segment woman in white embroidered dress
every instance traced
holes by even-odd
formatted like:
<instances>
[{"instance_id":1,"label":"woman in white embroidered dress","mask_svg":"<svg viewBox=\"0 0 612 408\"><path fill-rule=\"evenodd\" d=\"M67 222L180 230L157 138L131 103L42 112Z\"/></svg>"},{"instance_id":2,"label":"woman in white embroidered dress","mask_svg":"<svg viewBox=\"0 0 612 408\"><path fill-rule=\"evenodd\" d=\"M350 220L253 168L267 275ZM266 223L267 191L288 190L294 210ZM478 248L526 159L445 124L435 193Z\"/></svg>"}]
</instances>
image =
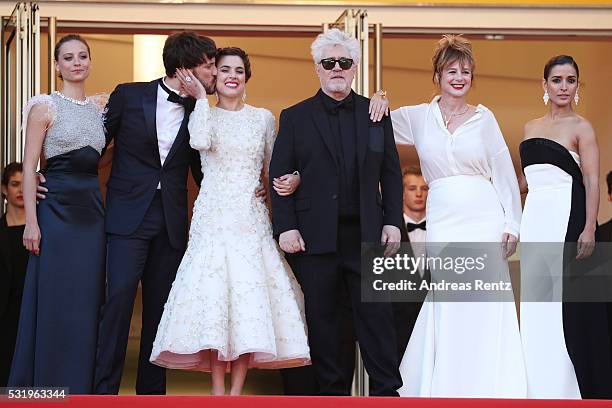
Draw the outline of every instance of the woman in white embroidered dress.
<instances>
[{"instance_id":1,"label":"woman in white embroidered dress","mask_svg":"<svg viewBox=\"0 0 612 408\"><path fill-rule=\"evenodd\" d=\"M470 42L461 37L448 35L441 39L433 59L434 80L441 93L430 102L414 106L404 106L391 112L396 143L416 146L425 178L429 186L427 205L427 256L435 256L444 245L459 248L463 245L482 248L491 253L486 261L485 280L497 279L510 283L506 260L515 250L520 225L521 205L517 179L508 149L493 113L483 105L473 106L467 103L467 95L471 87L475 65ZM511 291L500 295L501 302L479 297L477 291L469 291L451 301L443 292L432 290L428 295L419 315L400 366L404 386L399 391L401 396L472 397L526 397L526 380L517 315ZM439 281L448 278L439 271L432 270L432 280ZM373 105L373 113L380 110Z\"/></svg>"},{"instance_id":2,"label":"woman in white embroidered dress","mask_svg":"<svg viewBox=\"0 0 612 408\"><path fill-rule=\"evenodd\" d=\"M274 241L266 205L253 193L267 173L275 135L275 119L268 110L244 104L245 85L251 74L250 63L247 54L239 48L223 48L217 55L217 86L218 102L216 107L209 106L204 89L191 71L177 72L186 92L198 99L189 123L190 145L201 152L202 170L205 175L194 208L188 247L177 273L158 330L150 360L154 363L169 368L212 372L212 395L223 395L225 391L224 375L227 370L231 371L230 395L239 395L242 391L248 368L285 368L311 364L305 324L302 292L292 272Z\"/></svg>"}]
</instances>

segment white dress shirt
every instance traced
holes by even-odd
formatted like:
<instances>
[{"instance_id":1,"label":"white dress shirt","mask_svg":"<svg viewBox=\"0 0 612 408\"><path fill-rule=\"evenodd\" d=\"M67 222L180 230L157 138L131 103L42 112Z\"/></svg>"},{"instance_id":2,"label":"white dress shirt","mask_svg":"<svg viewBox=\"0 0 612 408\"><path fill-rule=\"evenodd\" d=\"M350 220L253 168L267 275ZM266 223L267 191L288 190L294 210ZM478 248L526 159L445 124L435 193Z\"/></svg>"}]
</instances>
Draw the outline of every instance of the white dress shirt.
<instances>
[{"instance_id":1,"label":"white dress shirt","mask_svg":"<svg viewBox=\"0 0 612 408\"><path fill-rule=\"evenodd\" d=\"M180 104L168 101L168 93L159 84L157 92L156 123L158 146L160 160L162 167L175 140L184 117L184 107ZM168 85L164 77L164 85L179 95L179 92ZM161 189L161 183L158 183L158 189Z\"/></svg>"},{"instance_id":2,"label":"white dress shirt","mask_svg":"<svg viewBox=\"0 0 612 408\"><path fill-rule=\"evenodd\" d=\"M461 175L481 175L492 182L504 211L505 217L504 231L512 234L518 237L520 227L521 209L520 195L516 175L508 149L498 124L492 112L483 105L478 105L474 115L451 134L445 126L438 103L440 96L436 96L431 103L412 106L404 106L391 112L391 116L396 144L415 145L419 157L424 178L428 184L439 178Z\"/></svg>"},{"instance_id":3,"label":"white dress shirt","mask_svg":"<svg viewBox=\"0 0 612 408\"><path fill-rule=\"evenodd\" d=\"M426 230L417 228L412 231L407 233L409 238L411 247L415 258L424 257L426 256ZM419 224L425 221L425 217L419 221L416 221L404 213L403 215L405 225L409 222L415 224ZM419 274L423 277L424 275L423 263L418 263Z\"/></svg>"}]
</instances>

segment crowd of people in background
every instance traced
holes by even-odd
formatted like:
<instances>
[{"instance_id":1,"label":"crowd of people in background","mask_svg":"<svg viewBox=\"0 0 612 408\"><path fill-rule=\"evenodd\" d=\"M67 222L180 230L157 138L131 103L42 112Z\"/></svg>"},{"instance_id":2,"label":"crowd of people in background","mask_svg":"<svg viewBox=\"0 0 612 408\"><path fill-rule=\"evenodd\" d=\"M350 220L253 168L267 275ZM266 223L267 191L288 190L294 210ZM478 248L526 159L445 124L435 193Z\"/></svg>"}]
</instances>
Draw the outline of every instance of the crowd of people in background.
<instances>
[{"instance_id":1,"label":"crowd of people in background","mask_svg":"<svg viewBox=\"0 0 612 408\"><path fill-rule=\"evenodd\" d=\"M233 47L218 49L212 39L187 31L169 36L162 51L166 76L150 82L119 84L108 98L87 96L85 90L93 55L85 39L75 33L61 38L54 49L55 68L63 83L59 91L34 97L24 110L26 139L23 164L11 163L2 172L2 192L6 210L0 221L0 314L5 332L0 343L0 385L68 387L72 394L119 394L136 291L141 284L143 305L136 387L137 394L166 394L166 368L212 372L212 395L241 395L249 368L282 369L287 394L350 395L356 340L370 379L370 395L382 396L612 399L612 302L533 301L528 294L540 285L534 277L544 268L562 278L570 263L590 258L597 241L612 241L612 220L598 228L599 154L594 128L572 108L579 102L580 71L577 62L567 54L553 57L543 66L542 89L546 114L527 123L520 147L521 172L518 179L500 126L489 107L467 103L477 67L470 41L461 36L445 35L436 45L431 71L437 95L430 101L389 111L391 97L381 90L368 99L350 89L361 57L357 40L334 28L315 38L310 49L320 87L313 96L281 111L278 129L271 111L245 103L246 85L253 73L247 51ZM508 260L521 240L521 322L513 301L442 301L433 290L410 302L363 302L361 243L380 243L388 257L404 246L412 257L436 256L442 243L498 243L488 260L491 274L510 282ZM414 145L421 165L401 169L396 145ZM199 189L189 225L187 183L190 171ZM98 168L112 164L104 203L99 189ZM419 280L442 280L440 269L418 268ZM528 246L532 243L559 243L562 252L547 253ZM612 171L607 175L608 197L612 203ZM564 278L546 289L563 291ZM214 93L218 100L213 107L206 97ZM568 242L576 245L573 253L564 252ZM229 392L225 383L225 372L230 372ZM45 165L37 172L41 155Z\"/></svg>"}]
</instances>

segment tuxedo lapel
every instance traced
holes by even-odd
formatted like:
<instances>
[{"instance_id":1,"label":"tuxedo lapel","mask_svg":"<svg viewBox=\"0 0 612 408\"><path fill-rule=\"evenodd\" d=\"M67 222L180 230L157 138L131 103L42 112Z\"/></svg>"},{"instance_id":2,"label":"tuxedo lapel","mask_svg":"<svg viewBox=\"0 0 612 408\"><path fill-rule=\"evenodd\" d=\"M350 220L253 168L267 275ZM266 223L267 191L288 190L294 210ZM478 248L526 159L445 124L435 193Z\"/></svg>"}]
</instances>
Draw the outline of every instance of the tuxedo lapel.
<instances>
[{"instance_id":1,"label":"tuxedo lapel","mask_svg":"<svg viewBox=\"0 0 612 408\"><path fill-rule=\"evenodd\" d=\"M157 136L156 121L157 94L158 84L157 79L147 84L143 94L142 103L146 129L148 138L153 149L155 160L161 167L161 161L159 157L159 152Z\"/></svg>"},{"instance_id":2,"label":"tuxedo lapel","mask_svg":"<svg viewBox=\"0 0 612 408\"><path fill-rule=\"evenodd\" d=\"M358 158L358 163L360 171L364 163L366 153L369 134L369 114L368 110L369 104L369 100L361 98L355 95L355 112L356 134L356 138Z\"/></svg>"},{"instance_id":3,"label":"tuxedo lapel","mask_svg":"<svg viewBox=\"0 0 612 408\"><path fill-rule=\"evenodd\" d=\"M312 99L313 106L312 117L316 127L320 134L336 166L339 167L339 163L333 140L333 134L330 127L329 119L324 109L323 104L317 94Z\"/></svg>"},{"instance_id":4,"label":"tuxedo lapel","mask_svg":"<svg viewBox=\"0 0 612 408\"><path fill-rule=\"evenodd\" d=\"M166 158L163 166L170 162L183 140L188 134L187 127L190 115L186 110L183 119L176 137Z\"/></svg>"}]
</instances>

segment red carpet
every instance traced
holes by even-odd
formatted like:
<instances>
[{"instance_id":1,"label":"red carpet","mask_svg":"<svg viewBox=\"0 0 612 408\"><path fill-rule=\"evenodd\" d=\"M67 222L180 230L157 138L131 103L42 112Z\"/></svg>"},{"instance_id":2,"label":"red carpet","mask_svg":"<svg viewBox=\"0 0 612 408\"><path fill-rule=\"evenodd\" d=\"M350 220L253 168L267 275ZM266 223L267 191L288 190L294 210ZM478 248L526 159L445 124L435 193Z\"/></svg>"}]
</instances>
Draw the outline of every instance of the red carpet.
<instances>
[{"instance_id":1,"label":"red carpet","mask_svg":"<svg viewBox=\"0 0 612 408\"><path fill-rule=\"evenodd\" d=\"M6 407L25 408L67 408L71 407L94 408L110 407L115 408L188 408L192 407L231 408L400 408L516 408L520 407L535 408L543 408L560 407L569 408L612 407L612 401L525 400L479 399L451 399L387 398L327 397L290 397L268 396L220 397L200 396L70 396L67 401L45 401L41 406L41 401L21 402L0 400L0 408Z\"/></svg>"}]
</instances>

